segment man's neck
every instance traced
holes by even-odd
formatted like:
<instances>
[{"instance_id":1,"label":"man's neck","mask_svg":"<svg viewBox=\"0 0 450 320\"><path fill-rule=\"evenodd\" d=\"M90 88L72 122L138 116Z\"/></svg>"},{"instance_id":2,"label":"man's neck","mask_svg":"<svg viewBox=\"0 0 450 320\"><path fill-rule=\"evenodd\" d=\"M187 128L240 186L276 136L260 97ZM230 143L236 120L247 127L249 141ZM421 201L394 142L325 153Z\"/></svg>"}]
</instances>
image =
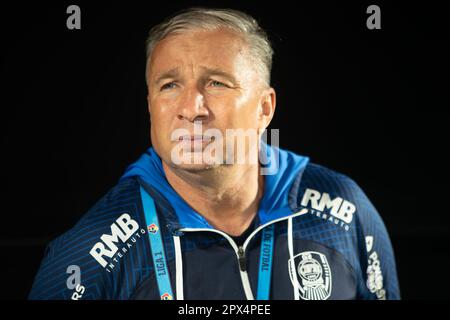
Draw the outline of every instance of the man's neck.
<instances>
[{"instance_id":1,"label":"man's neck","mask_svg":"<svg viewBox=\"0 0 450 320\"><path fill-rule=\"evenodd\" d=\"M221 167L199 172L190 172L169 166L163 162L163 166L168 182L181 197L195 210L204 217L212 226L233 236L237 236L247 229L251 223L257 212L259 203L263 195L264 189L264 181L263 176L259 174L259 165L234 167Z\"/></svg>"}]
</instances>

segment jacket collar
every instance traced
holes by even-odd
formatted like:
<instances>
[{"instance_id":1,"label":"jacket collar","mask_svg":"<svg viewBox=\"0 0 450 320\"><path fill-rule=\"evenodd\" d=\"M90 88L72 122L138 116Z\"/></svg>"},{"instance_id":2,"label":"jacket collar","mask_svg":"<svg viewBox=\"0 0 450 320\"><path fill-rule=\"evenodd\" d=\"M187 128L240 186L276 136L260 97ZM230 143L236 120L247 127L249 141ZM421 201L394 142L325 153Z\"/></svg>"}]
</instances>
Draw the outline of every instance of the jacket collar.
<instances>
[{"instance_id":1,"label":"jacket collar","mask_svg":"<svg viewBox=\"0 0 450 320\"><path fill-rule=\"evenodd\" d=\"M263 197L260 202L258 211L259 223L261 225L269 222L293 214L293 210L296 206L296 196L299 183L299 178L309 161L308 157L301 156L285 150L271 146L261 142L261 148L268 154L269 165L263 166L270 173L265 176L265 186ZM188 205L178 193L174 190L168 182L162 164L161 159L151 146L139 159L128 167L120 180L132 177L136 177L145 184L147 184L158 191L174 209L175 215L165 213L165 217L172 232L181 228L207 228L214 229L206 220L203 216L198 213Z\"/></svg>"}]
</instances>

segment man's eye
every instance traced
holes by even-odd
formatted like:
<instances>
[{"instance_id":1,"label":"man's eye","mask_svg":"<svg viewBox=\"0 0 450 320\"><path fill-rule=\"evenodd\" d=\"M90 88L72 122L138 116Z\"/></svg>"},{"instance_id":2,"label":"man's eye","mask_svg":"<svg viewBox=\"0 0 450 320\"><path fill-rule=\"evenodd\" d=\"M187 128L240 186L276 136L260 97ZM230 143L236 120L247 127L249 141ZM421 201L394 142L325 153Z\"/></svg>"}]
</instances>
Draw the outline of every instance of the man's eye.
<instances>
[{"instance_id":1,"label":"man's eye","mask_svg":"<svg viewBox=\"0 0 450 320\"><path fill-rule=\"evenodd\" d=\"M175 87L175 83L174 82L170 82L170 83L165 84L161 87L161 91L174 88Z\"/></svg>"},{"instance_id":2,"label":"man's eye","mask_svg":"<svg viewBox=\"0 0 450 320\"><path fill-rule=\"evenodd\" d=\"M213 79L210 83L210 85L214 86L212 87L218 87L216 86L221 87L226 87L226 85L218 81L214 80Z\"/></svg>"}]
</instances>

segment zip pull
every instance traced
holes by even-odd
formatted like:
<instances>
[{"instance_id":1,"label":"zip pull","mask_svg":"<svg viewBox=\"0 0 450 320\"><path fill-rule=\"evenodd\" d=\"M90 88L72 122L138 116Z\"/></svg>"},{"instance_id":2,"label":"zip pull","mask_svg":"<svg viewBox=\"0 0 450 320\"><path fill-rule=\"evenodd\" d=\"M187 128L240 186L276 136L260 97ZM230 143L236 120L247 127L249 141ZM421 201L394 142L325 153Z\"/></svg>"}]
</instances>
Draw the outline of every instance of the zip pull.
<instances>
[{"instance_id":1,"label":"zip pull","mask_svg":"<svg viewBox=\"0 0 450 320\"><path fill-rule=\"evenodd\" d=\"M244 246L239 246L238 249L238 258L240 270L245 272L246 270L246 262L245 253L243 247Z\"/></svg>"}]
</instances>

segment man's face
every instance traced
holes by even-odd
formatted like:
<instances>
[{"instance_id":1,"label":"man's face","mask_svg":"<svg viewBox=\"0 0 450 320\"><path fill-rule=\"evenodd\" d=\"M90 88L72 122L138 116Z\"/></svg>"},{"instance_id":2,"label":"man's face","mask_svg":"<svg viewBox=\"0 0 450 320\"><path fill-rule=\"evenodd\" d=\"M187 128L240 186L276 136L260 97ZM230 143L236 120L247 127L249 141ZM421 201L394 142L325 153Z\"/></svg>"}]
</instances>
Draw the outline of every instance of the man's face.
<instances>
[{"instance_id":1,"label":"man's face","mask_svg":"<svg viewBox=\"0 0 450 320\"><path fill-rule=\"evenodd\" d=\"M157 44L154 49L148 67L147 81L148 85L148 101L151 123L151 138L153 147L165 163L173 166L172 152L176 146L184 145L184 153L188 152L192 156L202 154L212 141L202 135L207 130L213 128L219 130L223 137L223 154L226 154L226 129L261 130L267 127L273 115L275 103L275 94L272 88L267 88L257 69L257 65L247 51L247 46L241 37L228 30L207 31L201 30L195 30L171 35ZM177 166L187 170L204 170L215 166L203 164L178 164ZM177 129L183 129L187 136L183 142L173 138L172 133ZM201 123L200 137L194 135L194 125ZM218 151L212 154L218 156Z\"/></svg>"}]
</instances>

